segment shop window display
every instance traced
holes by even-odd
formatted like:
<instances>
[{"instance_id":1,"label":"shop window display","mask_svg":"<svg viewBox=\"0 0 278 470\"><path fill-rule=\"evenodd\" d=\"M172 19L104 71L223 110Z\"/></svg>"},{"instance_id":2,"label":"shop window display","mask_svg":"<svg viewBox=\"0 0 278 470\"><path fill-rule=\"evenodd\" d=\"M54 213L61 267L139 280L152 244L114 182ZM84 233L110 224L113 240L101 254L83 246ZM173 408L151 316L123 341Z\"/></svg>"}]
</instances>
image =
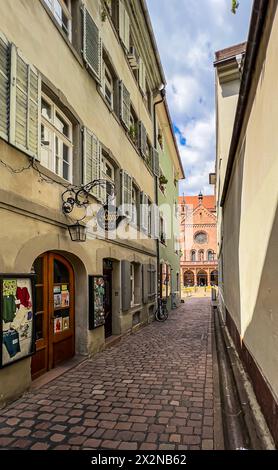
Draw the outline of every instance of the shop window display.
<instances>
[{"instance_id":1,"label":"shop window display","mask_svg":"<svg viewBox=\"0 0 278 470\"><path fill-rule=\"evenodd\" d=\"M33 298L34 286L34 279L32 275L13 275L4 275L0 277L1 303L0 315L1 323L1 341L0 364L2 367L18 360L26 357L34 353L34 302Z\"/></svg>"},{"instance_id":2,"label":"shop window display","mask_svg":"<svg viewBox=\"0 0 278 470\"><path fill-rule=\"evenodd\" d=\"M99 327L105 324L105 304L104 306L105 300L105 284L103 276L89 276L89 328L92 329Z\"/></svg>"}]
</instances>

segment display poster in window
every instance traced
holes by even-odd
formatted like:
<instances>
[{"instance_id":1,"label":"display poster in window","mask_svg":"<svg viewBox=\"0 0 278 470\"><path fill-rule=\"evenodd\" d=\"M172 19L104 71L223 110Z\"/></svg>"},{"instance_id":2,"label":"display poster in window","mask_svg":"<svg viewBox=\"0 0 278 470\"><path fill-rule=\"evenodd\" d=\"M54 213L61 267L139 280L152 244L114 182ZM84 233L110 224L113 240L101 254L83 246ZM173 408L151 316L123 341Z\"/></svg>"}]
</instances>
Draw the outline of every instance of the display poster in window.
<instances>
[{"instance_id":1,"label":"display poster in window","mask_svg":"<svg viewBox=\"0 0 278 470\"><path fill-rule=\"evenodd\" d=\"M105 324L105 284L103 276L89 276L89 328L94 329L101 326Z\"/></svg>"},{"instance_id":2,"label":"display poster in window","mask_svg":"<svg viewBox=\"0 0 278 470\"><path fill-rule=\"evenodd\" d=\"M61 292L61 306L64 307L68 307L69 305L69 291L67 290Z\"/></svg>"},{"instance_id":3,"label":"display poster in window","mask_svg":"<svg viewBox=\"0 0 278 470\"><path fill-rule=\"evenodd\" d=\"M63 331L66 330L68 330L70 327L70 319L68 315L66 318L65 316L62 320L62 327Z\"/></svg>"},{"instance_id":4,"label":"display poster in window","mask_svg":"<svg viewBox=\"0 0 278 470\"><path fill-rule=\"evenodd\" d=\"M62 332L62 319L63 321L62 317L58 316L60 317L55 317L54 320L54 334L56 334Z\"/></svg>"},{"instance_id":5,"label":"display poster in window","mask_svg":"<svg viewBox=\"0 0 278 470\"><path fill-rule=\"evenodd\" d=\"M1 325L0 328L1 337L0 366L2 367L29 356L35 352L34 323L34 275L0 275L0 282L1 301L0 316Z\"/></svg>"},{"instance_id":6,"label":"display poster in window","mask_svg":"<svg viewBox=\"0 0 278 470\"><path fill-rule=\"evenodd\" d=\"M58 308L62 306L62 297L61 293L55 293L54 296L54 308Z\"/></svg>"},{"instance_id":7,"label":"display poster in window","mask_svg":"<svg viewBox=\"0 0 278 470\"><path fill-rule=\"evenodd\" d=\"M161 286L162 286L161 291L162 298L166 298L168 295L168 284L167 269L167 265L165 264L164 263L162 267L162 271Z\"/></svg>"}]
</instances>

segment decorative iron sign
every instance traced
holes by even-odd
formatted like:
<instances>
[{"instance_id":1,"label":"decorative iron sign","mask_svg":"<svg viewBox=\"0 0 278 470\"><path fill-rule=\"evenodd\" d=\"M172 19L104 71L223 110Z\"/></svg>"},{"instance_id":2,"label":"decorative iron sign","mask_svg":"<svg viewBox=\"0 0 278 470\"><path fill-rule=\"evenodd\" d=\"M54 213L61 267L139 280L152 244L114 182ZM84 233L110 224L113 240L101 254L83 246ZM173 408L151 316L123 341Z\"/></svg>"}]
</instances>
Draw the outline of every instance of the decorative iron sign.
<instances>
[{"instance_id":1,"label":"decorative iron sign","mask_svg":"<svg viewBox=\"0 0 278 470\"><path fill-rule=\"evenodd\" d=\"M118 211L116 206L109 204L105 204L107 205L102 206L98 212L96 216L99 227L106 231L111 231L116 230L116 229L121 221L126 217L118 214Z\"/></svg>"}]
</instances>

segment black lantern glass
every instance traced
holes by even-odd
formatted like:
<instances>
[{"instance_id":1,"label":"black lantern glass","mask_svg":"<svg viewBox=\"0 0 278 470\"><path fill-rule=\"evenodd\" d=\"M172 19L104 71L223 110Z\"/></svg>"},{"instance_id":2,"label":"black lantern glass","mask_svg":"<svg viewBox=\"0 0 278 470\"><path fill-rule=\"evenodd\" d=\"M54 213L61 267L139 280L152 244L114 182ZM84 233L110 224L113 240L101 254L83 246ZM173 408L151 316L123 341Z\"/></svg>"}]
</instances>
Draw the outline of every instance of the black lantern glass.
<instances>
[{"instance_id":1,"label":"black lantern glass","mask_svg":"<svg viewBox=\"0 0 278 470\"><path fill-rule=\"evenodd\" d=\"M68 227L68 228L70 235L72 241L83 242L87 241L86 240L86 226L82 225L80 225L77 221L77 223Z\"/></svg>"}]
</instances>

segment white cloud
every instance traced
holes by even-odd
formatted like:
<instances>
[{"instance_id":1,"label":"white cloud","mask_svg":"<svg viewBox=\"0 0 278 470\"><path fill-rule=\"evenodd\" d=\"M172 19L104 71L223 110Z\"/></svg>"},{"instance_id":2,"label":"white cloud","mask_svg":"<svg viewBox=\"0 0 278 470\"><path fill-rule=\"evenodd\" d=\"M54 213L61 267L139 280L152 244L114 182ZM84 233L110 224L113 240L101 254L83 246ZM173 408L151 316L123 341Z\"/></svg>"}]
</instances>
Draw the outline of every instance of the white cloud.
<instances>
[{"instance_id":1,"label":"white cloud","mask_svg":"<svg viewBox=\"0 0 278 470\"><path fill-rule=\"evenodd\" d=\"M190 112L195 101L197 100L200 93L200 88L198 82L194 77L190 76L175 75L169 80L167 89L169 100L171 104L171 108L175 110L175 115L181 114L185 114Z\"/></svg>"},{"instance_id":2,"label":"white cloud","mask_svg":"<svg viewBox=\"0 0 278 470\"><path fill-rule=\"evenodd\" d=\"M183 135L186 139L187 146L178 145L185 170L187 176L186 181L182 183L182 190L188 194L195 194L201 190L205 194L210 194L212 191L208 184L209 173L213 171L214 166L215 144L215 117L213 112L208 117L198 120L190 121L185 127L180 129Z\"/></svg>"},{"instance_id":3,"label":"white cloud","mask_svg":"<svg viewBox=\"0 0 278 470\"><path fill-rule=\"evenodd\" d=\"M215 105L214 90L214 52L229 46L246 40L249 22L252 0L245 0L240 2L240 7L235 16L231 12L231 0L147 0L156 37L167 79L167 94L171 115L175 124L181 131L187 141L187 147L180 146L180 152L188 178L181 185L181 190L191 195L201 190L211 193L212 189L208 184L208 173L214 169L215 147L215 126L214 109Z\"/></svg>"},{"instance_id":4,"label":"white cloud","mask_svg":"<svg viewBox=\"0 0 278 470\"><path fill-rule=\"evenodd\" d=\"M209 173L214 172L214 161L207 161L200 167L194 167L191 170L189 175L186 175L186 179L180 183L180 194L193 195L197 195L201 190L203 194L210 195L208 194L213 194L213 186L209 185Z\"/></svg>"},{"instance_id":5,"label":"white cloud","mask_svg":"<svg viewBox=\"0 0 278 470\"><path fill-rule=\"evenodd\" d=\"M186 138L187 146L191 148L206 152L210 148L214 141L215 137L215 115L213 111L208 117L196 120L192 120L184 127L180 127L181 134Z\"/></svg>"}]
</instances>

